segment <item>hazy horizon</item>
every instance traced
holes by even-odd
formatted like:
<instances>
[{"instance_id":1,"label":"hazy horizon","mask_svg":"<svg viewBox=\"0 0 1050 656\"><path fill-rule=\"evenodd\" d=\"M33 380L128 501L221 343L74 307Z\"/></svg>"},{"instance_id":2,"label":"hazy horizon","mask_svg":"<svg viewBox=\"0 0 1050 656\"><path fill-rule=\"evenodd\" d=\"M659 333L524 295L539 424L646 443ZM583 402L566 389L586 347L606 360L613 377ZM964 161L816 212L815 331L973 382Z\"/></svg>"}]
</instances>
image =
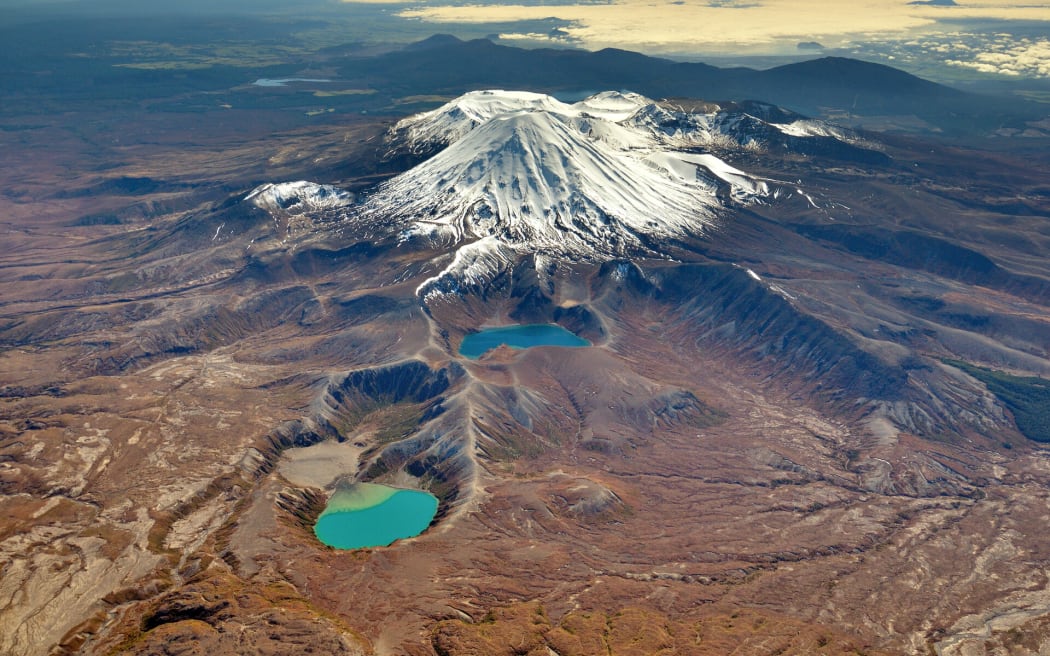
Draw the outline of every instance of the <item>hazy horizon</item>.
<instances>
[{"instance_id":1,"label":"hazy horizon","mask_svg":"<svg viewBox=\"0 0 1050 656\"><path fill-rule=\"evenodd\" d=\"M794 57L835 54L881 61L941 81L989 80L1050 82L1050 7L1020 2L959 0L950 7L942 3L953 1L909 2L905 0L858 0L847 5L821 0L603 0L583 2L537 0L518 2L435 0L408 3L401 0L314 0L292 3L287 0L190 0L173 7L170 3L119 0L0 0L10 22L98 15L111 17L165 14L192 16L247 15L264 19L330 20L326 33L311 35L331 45L343 40L394 43L416 40L435 33L448 33L465 38L487 36L508 44L596 49L614 47L683 59L750 57Z\"/></svg>"}]
</instances>

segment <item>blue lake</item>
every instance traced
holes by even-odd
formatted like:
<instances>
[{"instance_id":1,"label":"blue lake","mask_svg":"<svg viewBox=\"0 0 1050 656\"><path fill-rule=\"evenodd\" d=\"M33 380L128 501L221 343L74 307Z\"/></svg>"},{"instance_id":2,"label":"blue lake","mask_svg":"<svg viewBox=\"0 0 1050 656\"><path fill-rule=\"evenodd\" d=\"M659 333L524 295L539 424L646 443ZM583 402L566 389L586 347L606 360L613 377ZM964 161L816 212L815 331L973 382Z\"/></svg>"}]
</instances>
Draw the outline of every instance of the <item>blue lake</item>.
<instances>
[{"instance_id":1,"label":"blue lake","mask_svg":"<svg viewBox=\"0 0 1050 656\"><path fill-rule=\"evenodd\" d=\"M359 483L348 488L336 491L315 524L314 531L319 540L329 546L341 549L357 549L390 545L396 540L419 535L428 527L436 514L438 499L429 493L413 490L399 489L371 483Z\"/></svg>"},{"instance_id":2,"label":"blue lake","mask_svg":"<svg viewBox=\"0 0 1050 656\"><path fill-rule=\"evenodd\" d=\"M507 326L483 330L479 332L466 335L462 340L459 351L462 356L475 360L489 350L504 344L512 348L521 349L537 346L583 347L592 345L589 341L580 337L557 325L551 324L531 324Z\"/></svg>"}]
</instances>

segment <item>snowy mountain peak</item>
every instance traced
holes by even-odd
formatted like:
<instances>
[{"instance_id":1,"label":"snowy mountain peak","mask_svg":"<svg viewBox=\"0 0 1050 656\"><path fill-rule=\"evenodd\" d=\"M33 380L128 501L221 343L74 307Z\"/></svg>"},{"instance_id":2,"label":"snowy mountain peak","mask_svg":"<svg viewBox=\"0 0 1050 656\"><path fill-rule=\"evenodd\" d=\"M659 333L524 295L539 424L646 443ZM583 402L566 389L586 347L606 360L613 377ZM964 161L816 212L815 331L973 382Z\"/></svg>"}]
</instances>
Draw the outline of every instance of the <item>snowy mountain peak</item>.
<instances>
[{"instance_id":1,"label":"snowy mountain peak","mask_svg":"<svg viewBox=\"0 0 1050 656\"><path fill-rule=\"evenodd\" d=\"M743 203L756 201L769 194L769 185L731 167L713 155L667 152L648 134L630 126L572 112L537 111L530 109L493 116L428 161L388 182L365 205L367 213L404 219L408 235L424 235L437 241L459 241L495 236L510 245L530 250L547 249L580 259L603 255L620 255L642 247L646 235L675 238L701 234L729 197Z\"/></svg>"},{"instance_id":2,"label":"snowy mountain peak","mask_svg":"<svg viewBox=\"0 0 1050 656\"><path fill-rule=\"evenodd\" d=\"M822 137L865 147L872 147L851 131L818 120L814 120L762 103L750 102L723 107L708 105L706 111L691 111L666 103L660 103L636 93L611 91L603 92L569 105L549 96L532 92L488 90L467 93L434 110L404 119L394 129L390 138L393 148L418 153L426 153L455 142L477 127L494 118L520 112L541 112L579 120L594 119L604 124L618 124L637 132L643 132L670 148L701 147L759 150L772 146L782 147L784 139Z\"/></svg>"},{"instance_id":3,"label":"snowy mountain peak","mask_svg":"<svg viewBox=\"0 0 1050 656\"><path fill-rule=\"evenodd\" d=\"M550 96L533 92L488 90L470 92L434 110L405 119L395 127L393 140L396 145L419 151L429 146L450 144L457 141L470 131L492 119L522 112L538 112L570 118L591 116L608 121L623 121L642 108L654 102L635 93L607 92L601 93L574 104L563 103Z\"/></svg>"},{"instance_id":4,"label":"snowy mountain peak","mask_svg":"<svg viewBox=\"0 0 1050 656\"><path fill-rule=\"evenodd\" d=\"M474 91L463 95L437 109L404 119L395 128L395 136L392 140L396 145L409 147L414 150L421 150L428 146L453 143L478 126L497 116L526 111L559 111L561 103L549 96L536 93L517 91Z\"/></svg>"},{"instance_id":5,"label":"snowy mountain peak","mask_svg":"<svg viewBox=\"0 0 1050 656\"><path fill-rule=\"evenodd\" d=\"M601 260L634 255L664 257L678 243L711 234L712 228L727 222L733 206L768 202L801 189L782 190L776 181L754 176L727 163L724 158L742 150L760 150L771 144L781 148L808 141L848 142L847 132L765 105L704 106L704 111L689 111L632 93L605 92L571 104L542 94L512 91L471 91L437 109L402 120L388 135L392 152L435 153L420 164L382 184L358 204L348 206L349 198L333 188L305 183L264 186L254 190L247 200L267 209L346 207L346 228L370 235L383 230L400 235L401 240L457 249L446 269L419 288L423 297L490 279L526 255L538 255L546 263Z\"/></svg>"},{"instance_id":6,"label":"snowy mountain peak","mask_svg":"<svg viewBox=\"0 0 1050 656\"><path fill-rule=\"evenodd\" d=\"M429 283L429 287L452 287L465 276L466 262L475 274L489 266L494 274L518 254L537 253L570 260L592 260L633 254L661 255L659 244L703 235L720 220L727 205L763 202L773 196L772 181L757 178L733 167L714 154L696 151L697 144L711 143L711 125L704 115L674 114L641 95L607 91L571 105L534 92L471 92L433 111L404 120L392 130L392 146L420 152L445 144L444 150L381 186L361 207L359 219L403 226L403 238L458 245L463 250L445 272Z\"/></svg>"}]
</instances>

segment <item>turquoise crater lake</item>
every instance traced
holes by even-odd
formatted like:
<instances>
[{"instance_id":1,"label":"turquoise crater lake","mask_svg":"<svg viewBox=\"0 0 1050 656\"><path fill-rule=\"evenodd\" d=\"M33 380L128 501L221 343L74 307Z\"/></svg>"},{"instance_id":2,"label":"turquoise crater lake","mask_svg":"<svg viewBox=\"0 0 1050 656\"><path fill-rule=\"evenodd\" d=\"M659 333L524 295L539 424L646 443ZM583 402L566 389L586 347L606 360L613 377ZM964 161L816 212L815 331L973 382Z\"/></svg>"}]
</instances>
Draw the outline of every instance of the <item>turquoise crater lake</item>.
<instances>
[{"instance_id":1,"label":"turquoise crater lake","mask_svg":"<svg viewBox=\"0 0 1050 656\"><path fill-rule=\"evenodd\" d=\"M341 549L355 549L386 546L397 540L417 536L429 526L437 511L438 499L429 493L369 483L358 483L334 493L315 525L314 532L318 539L326 545Z\"/></svg>"},{"instance_id":2,"label":"turquoise crater lake","mask_svg":"<svg viewBox=\"0 0 1050 656\"><path fill-rule=\"evenodd\" d=\"M580 347L591 346L590 342L555 324L529 324L507 326L487 329L466 335L461 342L459 351L462 356L472 359L477 359L487 351L505 344L511 348L522 349L538 346Z\"/></svg>"}]
</instances>

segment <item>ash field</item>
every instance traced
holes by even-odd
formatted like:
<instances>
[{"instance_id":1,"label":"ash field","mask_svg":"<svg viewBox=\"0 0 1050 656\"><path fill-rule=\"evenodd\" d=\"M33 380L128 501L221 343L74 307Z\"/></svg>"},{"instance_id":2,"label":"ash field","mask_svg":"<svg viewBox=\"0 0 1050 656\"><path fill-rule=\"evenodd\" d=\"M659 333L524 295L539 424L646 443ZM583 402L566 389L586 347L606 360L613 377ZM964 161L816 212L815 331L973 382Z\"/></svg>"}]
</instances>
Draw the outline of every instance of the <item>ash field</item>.
<instances>
[{"instance_id":1,"label":"ash field","mask_svg":"<svg viewBox=\"0 0 1050 656\"><path fill-rule=\"evenodd\" d=\"M41 115L59 96L43 81L3 110L0 287L0 652L7 654L939 654L1027 654L1050 650L1049 543L1043 535L1050 511L1050 185L1045 106L960 93L881 66L830 58L764 76L735 69L679 68L625 52L531 51L437 37L387 52L330 52L294 67L250 69L286 86L233 84L214 73L205 90L135 87L142 97ZM332 492L353 481L424 490L439 498L437 514L426 532L386 547L342 552L319 543L312 529ZM590 343L583 347L496 348L473 360L458 353L465 335L512 324L555 324ZM816 106L795 98L790 76L824 80ZM490 65L463 72L480 50Z\"/></svg>"}]
</instances>

